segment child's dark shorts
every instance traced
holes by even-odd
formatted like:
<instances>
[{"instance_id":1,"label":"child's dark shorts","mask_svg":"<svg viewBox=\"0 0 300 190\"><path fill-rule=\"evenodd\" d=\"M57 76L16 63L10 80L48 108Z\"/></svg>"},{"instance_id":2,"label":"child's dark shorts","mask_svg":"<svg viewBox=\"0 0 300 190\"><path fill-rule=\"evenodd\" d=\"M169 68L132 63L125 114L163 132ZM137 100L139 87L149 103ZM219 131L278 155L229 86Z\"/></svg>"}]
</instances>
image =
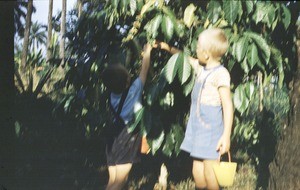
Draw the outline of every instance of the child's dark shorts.
<instances>
[{"instance_id":1,"label":"child's dark shorts","mask_svg":"<svg viewBox=\"0 0 300 190\"><path fill-rule=\"evenodd\" d=\"M140 154L141 144L141 135L137 132L133 131L135 132L130 133L127 131L127 127L124 127L120 133L114 137L112 137L108 140L106 148L106 152L107 164L109 166L131 163L135 163L140 161L141 153Z\"/></svg>"}]
</instances>

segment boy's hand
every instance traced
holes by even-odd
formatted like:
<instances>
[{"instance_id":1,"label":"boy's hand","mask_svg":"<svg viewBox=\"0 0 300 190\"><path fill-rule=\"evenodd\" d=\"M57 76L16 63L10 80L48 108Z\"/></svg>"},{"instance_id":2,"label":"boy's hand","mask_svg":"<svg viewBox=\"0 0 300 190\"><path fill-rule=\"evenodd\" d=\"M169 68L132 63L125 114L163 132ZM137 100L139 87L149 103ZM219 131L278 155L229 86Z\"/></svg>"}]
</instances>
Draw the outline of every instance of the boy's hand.
<instances>
[{"instance_id":1,"label":"boy's hand","mask_svg":"<svg viewBox=\"0 0 300 190\"><path fill-rule=\"evenodd\" d=\"M230 137L225 137L227 136L222 135L218 142L216 149L221 155L229 151L230 147Z\"/></svg>"},{"instance_id":2,"label":"boy's hand","mask_svg":"<svg viewBox=\"0 0 300 190\"><path fill-rule=\"evenodd\" d=\"M159 40L155 40L153 46L153 48L156 48L165 50L169 51L170 49L170 47L167 43L158 41Z\"/></svg>"}]
</instances>

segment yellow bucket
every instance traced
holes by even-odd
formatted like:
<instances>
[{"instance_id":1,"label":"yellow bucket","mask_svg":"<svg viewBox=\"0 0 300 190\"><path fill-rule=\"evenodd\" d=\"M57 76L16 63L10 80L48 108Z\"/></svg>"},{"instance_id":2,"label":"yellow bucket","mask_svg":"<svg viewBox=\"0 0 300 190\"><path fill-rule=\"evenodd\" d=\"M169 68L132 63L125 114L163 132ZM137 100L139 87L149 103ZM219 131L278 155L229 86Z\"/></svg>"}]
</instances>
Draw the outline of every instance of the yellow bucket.
<instances>
[{"instance_id":1,"label":"yellow bucket","mask_svg":"<svg viewBox=\"0 0 300 190\"><path fill-rule=\"evenodd\" d=\"M219 163L213 165L213 169L216 176L218 182L220 186L227 187L232 186L233 184L235 173L236 173L237 163L233 162L231 162L231 158L230 153L229 151L228 154L229 162L220 161L220 157L219 159Z\"/></svg>"}]
</instances>

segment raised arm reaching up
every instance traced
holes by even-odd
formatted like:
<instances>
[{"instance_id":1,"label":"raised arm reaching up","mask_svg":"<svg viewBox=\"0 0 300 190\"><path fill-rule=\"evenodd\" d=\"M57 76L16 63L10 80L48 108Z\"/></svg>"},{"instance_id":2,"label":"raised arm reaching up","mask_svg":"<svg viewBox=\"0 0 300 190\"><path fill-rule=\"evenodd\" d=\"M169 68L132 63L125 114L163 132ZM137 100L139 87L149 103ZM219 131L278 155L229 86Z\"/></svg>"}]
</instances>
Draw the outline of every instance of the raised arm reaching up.
<instances>
[{"instance_id":1,"label":"raised arm reaching up","mask_svg":"<svg viewBox=\"0 0 300 190\"><path fill-rule=\"evenodd\" d=\"M168 52L173 55L174 54L182 52L183 51L179 49L171 46L168 44L164 42L162 42L156 41L154 45L153 44L153 48L157 48L162 49ZM196 73L197 75L199 72L201 67L202 67L199 63L198 59L196 58L192 58L194 57L189 56L189 63L192 67Z\"/></svg>"}]
</instances>

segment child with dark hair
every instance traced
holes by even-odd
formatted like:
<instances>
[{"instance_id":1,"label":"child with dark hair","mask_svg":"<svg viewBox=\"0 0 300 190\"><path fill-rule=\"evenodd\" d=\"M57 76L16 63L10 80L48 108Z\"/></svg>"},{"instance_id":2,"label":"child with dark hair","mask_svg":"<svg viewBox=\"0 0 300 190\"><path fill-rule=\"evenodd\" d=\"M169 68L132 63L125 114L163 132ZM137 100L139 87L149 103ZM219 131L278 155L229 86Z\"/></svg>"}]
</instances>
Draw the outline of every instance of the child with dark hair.
<instances>
[{"instance_id":1,"label":"child with dark hair","mask_svg":"<svg viewBox=\"0 0 300 190\"><path fill-rule=\"evenodd\" d=\"M125 184L133 164L140 161L140 157L141 141L142 137L140 133L136 131L132 132L128 132L127 125L133 119L134 115L142 106L141 102L142 98L143 87L146 81L148 72L150 65L150 55L152 48L149 44L145 44L144 49L141 70L140 69L139 77L132 82L128 71L122 64L111 64L103 71L103 82L110 92L109 103L114 116L114 125L110 130L113 134L110 138L107 144L106 151L107 162L109 175L109 179L106 190L120 190Z\"/></svg>"}]
</instances>

